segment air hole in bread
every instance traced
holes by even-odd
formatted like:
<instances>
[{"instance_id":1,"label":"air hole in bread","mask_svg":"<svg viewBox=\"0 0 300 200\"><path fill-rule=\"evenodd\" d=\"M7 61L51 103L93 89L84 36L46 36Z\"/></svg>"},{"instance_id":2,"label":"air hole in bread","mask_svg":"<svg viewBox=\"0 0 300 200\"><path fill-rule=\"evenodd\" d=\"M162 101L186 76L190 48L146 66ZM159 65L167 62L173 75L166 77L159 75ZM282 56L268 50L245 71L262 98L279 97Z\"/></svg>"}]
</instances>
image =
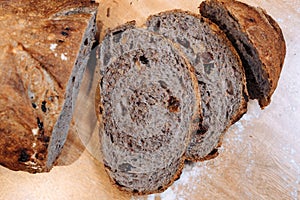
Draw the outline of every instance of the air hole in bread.
<instances>
[{"instance_id":1,"label":"air hole in bread","mask_svg":"<svg viewBox=\"0 0 300 200\"><path fill-rule=\"evenodd\" d=\"M140 62L145 65L149 64L149 60L143 55L139 57Z\"/></svg>"},{"instance_id":2,"label":"air hole in bread","mask_svg":"<svg viewBox=\"0 0 300 200\"><path fill-rule=\"evenodd\" d=\"M65 31L61 31L61 35L65 36L66 38L69 34Z\"/></svg>"},{"instance_id":3,"label":"air hole in bread","mask_svg":"<svg viewBox=\"0 0 300 200\"><path fill-rule=\"evenodd\" d=\"M29 161L30 157L29 154L28 154L26 149L21 149L21 150L18 161L21 162L25 162Z\"/></svg>"},{"instance_id":4,"label":"air hole in bread","mask_svg":"<svg viewBox=\"0 0 300 200\"><path fill-rule=\"evenodd\" d=\"M133 193L138 193L139 191L135 189L134 188Z\"/></svg>"},{"instance_id":5,"label":"air hole in bread","mask_svg":"<svg viewBox=\"0 0 300 200\"><path fill-rule=\"evenodd\" d=\"M184 38L181 38L177 37L177 42L186 48L190 48L190 44L188 40Z\"/></svg>"},{"instance_id":6,"label":"air hole in bread","mask_svg":"<svg viewBox=\"0 0 300 200\"><path fill-rule=\"evenodd\" d=\"M43 122L39 120L41 119L38 117L37 118L37 123L39 130L43 130Z\"/></svg>"},{"instance_id":7,"label":"air hole in bread","mask_svg":"<svg viewBox=\"0 0 300 200\"><path fill-rule=\"evenodd\" d=\"M214 63L204 63L203 66L204 66L204 70L206 74L210 74L214 67Z\"/></svg>"},{"instance_id":8,"label":"air hole in bread","mask_svg":"<svg viewBox=\"0 0 300 200\"><path fill-rule=\"evenodd\" d=\"M206 92L207 96L210 96L210 91L208 89Z\"/></svg>"},{"instance_id":9,"label":"air hole in bread","mask_svg":"<svg viewBox=\"0 0 300 200\"><path fill-rule=\"evenodd\" d=\"M60 149L61 148L61 144L57 144L56 147L56 149Z\"/></svg>"},{"instance_id":10,"label":"air hole in bread","mask_svg":"<svg viewBox=\"0 0 300 200\"><path fill-rule=\"evenodd\" d=\"M106 53L105 52L103 61L106 66L109 62L111 57L110 53Z\"/></svg>"},{"instance_id":11,"label":"air hole in bread","mask_svg":"<svg viewBox=\"0 0 300 200\"><path fill-rule=\"evenodd\" d=\"M214 57L212 53L207 51L200 54L201 55L201 59L203 62L204 63L209 63L214 61Z\"/></svg>"},{"instance_id":12,"label":"air hole in bread","mask_svg":"<svg viewBox=\"0 0 300 200\"><path fill-rule=\"evenodd\" d=\"M99 114L102 115L103 113L103 107L101 106L99 106Z\"/></svg>"},{"instance_id":13,"label":"air hole in bread","mask_svg":"<svg viewBox=\"0 0 300 200\"><path fill-rule=\"evenodd\" d=\"M257 21L253 18L248 18L249 21L253 23Z\"/></svg>"},{"instance_id":14,"label":"air hole in bread","mask_svg":"<svg viewBox=\"0 0 300 200\"><path fill-rule=\"evenodd\" d=\"M162 81L164 80L160 80L158 81L162 88L165 89L167 88L167 86L166 82Z\"/></svg>"},{"instance_id":15,"label":"air hole in bread","mask_svg":"<svg viewBox=\"0 0 300 200\"><path fill-rule=\"evenodd\" d=\"M154 28L155 31L158 31L160 27L160 22L161 24L160 20L158 20L155 25Z\"/></svg>"},{"instance_id":16,"label":"air hole in bread","mask_svg":"<svg viewBox=\"0 0 300 200\"><path fill-rule=\"evenodd\" d=\"M46 101L42 101L41 108L41 110L45 113L47 110L46 105Z\"/></svg>"},{"instance_id":17,"label":"air hole in bread","mask_svg":"<svg viewBox=\"0 0 300 200\"><path fill-rule=\"evenodd\" d=\"M198 130L196 132L197 135L203 135L207 132L208 128L204 127L205 126L200 126Z\"/></svg>"},{"instance_id":18,"label":"air hole in bread","mask_svg":"<svg viewBox=\"0 0 300 200\"><path fill-rule=\"evenodd\" d=\"M176 97L172 96L170 96L168 102L168 108L170 111L171 112L178 112L180 107L180 103L178 99Z\"/></svg>"},{"instance_id":19,"label":"air hole in bread","mask_svg":"<svg viewBox=\"0 0 300 200\"><path fill-rule=\"evenodd\" d=\"M84 42L84 44L86 47L89 43L89 41L87 37Z\"/></svg>"},{"instance_id":20,"label":"air hole in bread","mask_svg":"<svg viewBox=\"0 0 300 200\"><path fill-rule=\"evenodd\" d=\"M42 144L46 147L47 147L50 140L50 137L49 136L45 136L44 134L44 130L41 130L39 133L38 137L37 138L38 140L43 142L45 144Z\"/></svg>"},{"instance_id":21,"label":"air hole in bread","mask_svg":"<svg viewBox=\"0 0 300 200\"><path fill-rule=\"evenodd\" d=\"M128 142L128 145L131 149L133 147L132 142Z\"/></svg>"},{"instance_id":22,"label":"air hole in bread","mask_svg":"<svg viewBox=\"0 0 300 200\"><path fill-rule=\"evenodd\" d=\"M40 152L35 154L35 158L41 161L44 160L45 160L45 152L46 154L45 150L44 150L40 151Z\"/></svg>"},{"instance_id":23,"label":"air hole in bread","mask_svg":"<svg viewBox=\"0 0 300 200\"><path fill-rule=\"evenodd\" d=\"M234 89L233 84L230 80L226 79L227 89L228 90L226 90L229 95L234 95Z\"/></svg>"},{"instance_id":24,"label":"air hole in bread","mask_svg":"<svg viewBox=\"0 0 300 200\"><path fill-rule=\"evenodd\" d=\"M112 135L110 133L109 136L112 143L114 143L114 140Z\"/></svg>"},{"instance_id":25,"label":"air hole in bread","mask_svg":"<svg viewBox=\"0 0 300 200\"><path fill-rule=\"evenodd\" d=\"M127 163L124 163L118 166L120 172L127 172L131 171L132 168L134 168L131 164Z\"/></svg>"},{"instance_id":26,"label":"air hole in bread","mask_svg":"<svg viewBox=\"0 0 300 200\"><path fill-rule=\"evenodd\" d=\"M35 110L37 107L38 106L34 103L32 103L32 106Z\"/></svg>"}]
</instances>

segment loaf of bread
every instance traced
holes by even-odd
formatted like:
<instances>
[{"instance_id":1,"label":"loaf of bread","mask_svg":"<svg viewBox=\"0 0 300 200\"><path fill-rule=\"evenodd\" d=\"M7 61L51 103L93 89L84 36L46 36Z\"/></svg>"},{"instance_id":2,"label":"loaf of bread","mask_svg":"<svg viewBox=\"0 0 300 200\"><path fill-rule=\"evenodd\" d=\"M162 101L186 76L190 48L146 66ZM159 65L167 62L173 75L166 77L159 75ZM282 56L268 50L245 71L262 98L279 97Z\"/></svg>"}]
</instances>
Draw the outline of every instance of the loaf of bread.
<instances>
[{"instance_id":1,"label":"loaf of bread","mask_svg":"<svg viewBox=\"0 0 300 200\"><path fill-rule=\"evenodd\" d=\"M244 3L233 0L208 0L201 3L200 7L200 11L203 16L208 18L219 26L226 34L237 50L244 66L247 80L247 87L251 99L258 99L259 103L262 108L270 104L272 94L273 94L277 86L286 53L286 48L284 38L281 29L272 17L266 13L263 9L250 6Z\"/></svg>"},{"instance_id":2,"label":"loaf of bread","mask_svg":"<svg viewBox=\"0 0 300 200\"><path fill-rule=\"evenodd\" d=\"M31 173L49 171L60 152L66 139L82 76L86 66L96 30L95 19L98 5L90 1L46 0L42 1L36 0L27 1L15 0L13 1L2 1L0 7L0 86L0 164L13 170L23 170Z\"/></svg>"},{"instance_id":3,"label":"loaf of bread","mask_svg":"<svg viewBox=\"0 0 300 200\"><path fill-rule=\"evenodd\" d=\"M158 33L178 44L194 68L196 73L199 85L199 92L201 95L203 119L202 129L197 130L193 135L186 154L187 159L192 160L202 160L211 158L217 155L217 148L220 142L222 135L227 128L241 117L246 112L247 104L247 95L244 71L240 60L235 50L227 38L219 28L208 20L198 15L178 10L173 10L160 13L149 17L146 23L148 30Z\"/></svg>"},{"instance_id":4,"label":"loaf of bread","mask_svg":"<svg viewBox=\"0 0 300 200\"><path fill-rule=\"evenodd\" d=\"M99 102L98 111L104 125L104 132L101 139L104 163L108 173L116 185L124 190L139 194L144 194L163 191L180 175L184 160L183 156L190 140L191 132L196 131L201 120L200 110L200 96L198 92L198 86L194 71L188 63L170 41L161 36L140 28L135 28L134 21L109 31L99 47L99 65L101 74L100 89L101 102Z\"/></svg>"}]
</instances>

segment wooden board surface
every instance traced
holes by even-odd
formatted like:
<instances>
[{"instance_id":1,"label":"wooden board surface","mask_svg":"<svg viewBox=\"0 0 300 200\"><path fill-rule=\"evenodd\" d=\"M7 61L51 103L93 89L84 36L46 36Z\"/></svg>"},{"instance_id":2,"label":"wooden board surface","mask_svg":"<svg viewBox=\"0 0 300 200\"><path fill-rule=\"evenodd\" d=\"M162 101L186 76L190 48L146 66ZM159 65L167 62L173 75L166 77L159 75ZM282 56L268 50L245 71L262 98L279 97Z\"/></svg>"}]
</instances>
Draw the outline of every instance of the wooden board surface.
<instances>
[{"instance_id":1,"label":"wooden board surface","mask_svg":"<svg viewBox=\"0 0 300 200\"><path fill-rule=\"evenodd\" d=\"M15 172L0 166L0 199L7 200L14 199L57 199L61 200L68 199L120 199L146 199L153 200L166 199L170 200L183 199L300 199L300 77L300 0L265 0L244 0L251 5L258 6L263 8L277 20L283 31L287 45L287 54L279 85L273 97L271 105L261 112L256 101L250 101L249 106L249 111L240 121L230 128L225 136L223 145L220 150L220 154L216 159L208 161L185 166L182 176L164 193L141 197L133 197L120 191L113 186L109 180L100 161L100 155L98 139L98 126L94 111L94 92L98 77L94 61L90 62L84 78L74 117L74 124L62 153L55 166L50 173L36 174L31 174L24 172ZM118 26L129 20L136 20L140 26L149 15L162 11L177 8L197 12L197 8L201 1L197 0L175 0L171 1L163 0L148 1L144 0L102 0L97 18L103 22L99 25L102 34L106 28Z\"/></svg>"}]
</instances>

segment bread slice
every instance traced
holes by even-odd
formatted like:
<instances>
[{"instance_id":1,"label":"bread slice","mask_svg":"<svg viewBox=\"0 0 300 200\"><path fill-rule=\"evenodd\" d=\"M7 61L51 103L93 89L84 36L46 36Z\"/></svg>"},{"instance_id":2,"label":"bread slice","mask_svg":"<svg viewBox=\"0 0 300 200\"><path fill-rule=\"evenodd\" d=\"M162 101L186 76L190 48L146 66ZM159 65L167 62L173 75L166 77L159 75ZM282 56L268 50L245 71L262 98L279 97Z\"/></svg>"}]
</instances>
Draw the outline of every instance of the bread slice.
<instances>
[{"instance_id":1,"label":"bread slice","mask_svg":"<svg viewBox=\"0 0 300 200\"><path fill-rule=\"evenodd\" d=\"M13 0L15 1L2 1L0 8L0 33L1 37L0 44L0 140L0 164L13 170L25 170L31 173L49 171L60 152L66 139L82 76L86 66L96 30L95 19L97 8L97 4L86 1L48 0L44 1L35 0L29 1Z\"/></svg>"},{"instance_id":2,"label":"bread slice","mask_svg":"<svg viewBox=\"0 0 300 200\"><path fill-rule=\"evenodd\" d=\"M101 75L100 88L101 101L98 109L104 124L104 133L101 137L101 142L105 166L109 175L121 189L138 194L144 194L163 191L168 186L180 175L184 160L183 156L190 140L191 132L197 128L200 118L200 96L198 92L197 82L193 70L177 49L168 40L161 36L139 28L135 28L135 22L131 22L108 32L99 48L99 62Z\"/></svg>"},{"instance_id":3,"label":"bread slice","mask_svg":"<svg viewBox=\"0 0 300 200\"><path fill-rule=\"evenodd\" d=\"M284 38L281 29L272 17L267 14L262 8L255 8L244 3L232 0L208 0L201 3L200 7L200 11L203 16L208 18L219 26L226 34L233 44L240 56L241 57L246 74L248 91L251 99L258 99L260 106L263 108L270 104L271 97L275 90L280 76L286 52L286 48Z\"/></svg>"},{"instance_id":4,"label":"bread slice","mask_svg":"<svg viewBox=\"0 0 300 200\"><path fill-rule=\"evenodd\" d=\"M217 153L216 149L220 143L220 139L226 128L241 117L246 112L247 100L247 92L245 86L245 81L244 72L239 57L229 41L216 25L198 15L178 10L173 10L160 13L149 17L146 23L148 30L161 34L165 37L170 39L174 42L178 43L195 70L199 85L199 93L201 94L203 118L202 129L198 130L193 136L186 153L187 159L192 160L199 160L208 159L214 157Z\"/></svg>"}]
</instances>

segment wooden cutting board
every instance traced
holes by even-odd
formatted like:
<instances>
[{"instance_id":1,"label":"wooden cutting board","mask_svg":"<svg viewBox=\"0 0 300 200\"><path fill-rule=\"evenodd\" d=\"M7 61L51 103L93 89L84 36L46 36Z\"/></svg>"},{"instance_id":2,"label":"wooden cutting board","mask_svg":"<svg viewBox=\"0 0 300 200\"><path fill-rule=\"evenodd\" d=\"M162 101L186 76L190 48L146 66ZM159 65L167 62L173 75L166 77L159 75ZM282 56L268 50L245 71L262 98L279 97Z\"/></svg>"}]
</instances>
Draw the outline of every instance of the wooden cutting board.
<instances>
[{"instance_id":1,"label":"wooden cutting board","mask_svg":"<svg viewBox=\"0 0 300 200\"><path fill-rule=\"evenodd\" d=\"M0 200L31 199L55 199L59 200L70 199L114 199L118 200L133 199L149 199L153 200L166 199L170 200L183 199L300 199L300 68L300 0L286 0L245 0L248 4L264 8L272 15L282 28L287 44L287 55L278 87L273 97L271 105L264 110L260 110L256 101L250 101L249 106L249 111L241 120L230 128L225 136L223 145L220 150L220 155L214 160L186 165L181 178L177 181L164 193L140 197L132 197L128 194L121 192L113 186L105 172L101 160L98 138L98 126L94 110L94 94L99 75L95 66L95 59L91 60L85 74L74 115L73 126L65 146L56 166L49 173L33 174L12 171L0 166ZM136 20L138 25L142 25L149 15L166 10L178 8L198 12L197 8L201 1L197 0L154 0L150 1L142 0L99 0L100 6L98 15L99 27L101 31L100 38L102 38L105 29L114 27L130 20Z\"/></svg>"}]
</instances>

